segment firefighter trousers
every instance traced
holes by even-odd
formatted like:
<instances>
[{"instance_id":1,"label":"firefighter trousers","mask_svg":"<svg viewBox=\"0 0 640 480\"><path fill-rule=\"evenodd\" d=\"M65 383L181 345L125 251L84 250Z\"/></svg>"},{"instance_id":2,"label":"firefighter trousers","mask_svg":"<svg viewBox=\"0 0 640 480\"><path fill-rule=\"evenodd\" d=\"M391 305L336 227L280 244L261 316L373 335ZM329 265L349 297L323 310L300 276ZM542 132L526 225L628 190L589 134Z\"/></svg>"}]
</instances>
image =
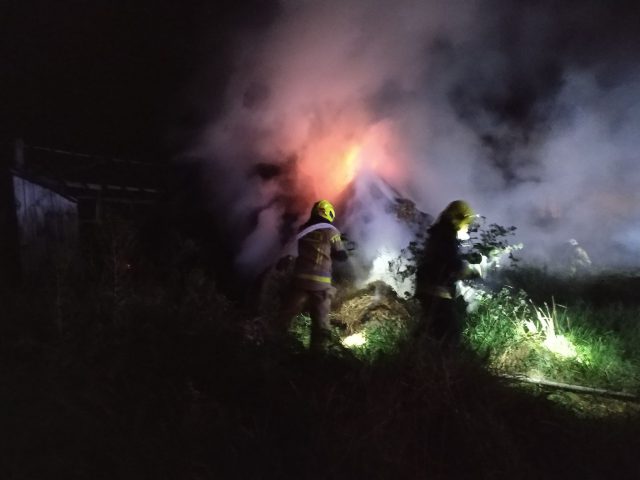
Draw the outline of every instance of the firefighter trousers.
<instances>
[{"instance_id":1,"label":"firefighter trousers","mask_svg":"<svg viewBox=\"0 0 640 480\"><path fill-rule=\"evenodd\" d=\"M422 317L418 326L415 336L419 336L426 333L444 347L457 347L461 341L462 331L462 327L461 320L458 315L455 300L431 295L425 295L419 298L422 309Z\"/></svg>"},{"instance_id":2,"label":"firefighter trousers","mask_svg":"<svg viewBox=\"0 0 640 480\"><path fill-rule=\"evenodd\" d=\"M310 350L320 350L331 340L331 334L329 316L331 307L331 303L336 291L334 287L322 290L306 290L293 287L285 303L284 310L282 316L283 328L287 330L295 316L304 312L308 312L311 319Z\"/></svg>"}]
</instances>

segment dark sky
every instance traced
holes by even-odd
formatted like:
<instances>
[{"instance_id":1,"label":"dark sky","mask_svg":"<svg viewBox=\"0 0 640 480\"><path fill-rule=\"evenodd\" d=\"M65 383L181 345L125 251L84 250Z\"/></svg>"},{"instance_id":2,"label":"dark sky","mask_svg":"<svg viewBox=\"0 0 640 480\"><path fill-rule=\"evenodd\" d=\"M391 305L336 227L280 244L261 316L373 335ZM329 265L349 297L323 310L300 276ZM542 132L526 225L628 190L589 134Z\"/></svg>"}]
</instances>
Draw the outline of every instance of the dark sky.
<instances>
[{"instance_id":1,"label":"dark sky","mask_svg":"<svg viewBox=\"0 0 640 480\"><path fill-rule=\"evenodd\" d=\"M265 1L233 2L150 0L89 0L39 1L0 1L0 141L5 143L22 136L27 143L109 155L157 158L182 148L202 120L199 116L211 110L210 105L200 111L194 101L188 101L195 87L206 88L206 102L213 103L221 96L229 70L229 49L233 36L245 29L256 29L269 20L274 4Z\"/></svg>"},{"instance_id":2,"label":"dark sky","mask_svg":"<svg viewBox=\"0 0 640 480\"><path fill-rule=\"evenodd\" d=\"M61 0L9 0L0 3L0 139L5 143L20 135L29 143L116 155L152 156L178 150L187 144L198 127L211 120L217 101L221 101L230 66L233 38L269 25L279 14L276 0L215 1L209 0ZM597 1L575 1L559 2L527 0L523 2L529 10L546 12L546 26L552 34L546 62L552 78L559 69L553 66L558 55L570 56L574 62L588 64L599 52L609 58L607 73L616 68L616 57L623 66L638 47L637 2L618 1L605 8ZM523 51L508 27L519 25L514 19L523 17L521 2L488 1L495 26L495 35L504 37L507 47ZM531 103L531 91L524 89L521 98L490 98L503 114L521 117ZM520 86L532 78L526 65L521 65ZM486 93L466 89L461 101L477 94L486 102ZM540 60L532 57L532 64L538 65Z\"/></svg>"}]
</instances>

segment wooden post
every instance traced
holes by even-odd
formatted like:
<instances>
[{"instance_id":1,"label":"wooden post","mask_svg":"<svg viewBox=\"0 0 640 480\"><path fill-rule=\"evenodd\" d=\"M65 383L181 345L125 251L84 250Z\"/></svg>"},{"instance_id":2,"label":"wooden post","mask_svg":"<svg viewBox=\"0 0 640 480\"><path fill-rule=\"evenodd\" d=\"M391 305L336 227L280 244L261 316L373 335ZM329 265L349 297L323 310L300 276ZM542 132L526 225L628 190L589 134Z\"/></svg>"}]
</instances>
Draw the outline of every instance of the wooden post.
<instances>
[{"instance_id":1,"label":"wooden post","mask_svg":"<svg viewBox=\"0 0 640 480\"><path fill-rule=\"evenodd\" d=\"M15 145L14 158L6 151L0 154L0 285L1 293L7 293L20 284L20 256L18 225L16 213L16 205L11 167L14 161L22 163L24 158L23 140L17 140Z\"/></svg>"}]
</instances>

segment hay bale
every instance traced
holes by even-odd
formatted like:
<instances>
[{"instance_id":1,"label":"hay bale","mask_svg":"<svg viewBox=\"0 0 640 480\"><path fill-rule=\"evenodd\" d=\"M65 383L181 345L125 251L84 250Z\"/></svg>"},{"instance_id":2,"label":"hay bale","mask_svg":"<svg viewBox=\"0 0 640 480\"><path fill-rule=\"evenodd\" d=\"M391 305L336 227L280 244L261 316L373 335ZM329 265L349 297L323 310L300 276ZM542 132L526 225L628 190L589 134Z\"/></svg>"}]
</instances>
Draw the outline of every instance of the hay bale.
<instances>
[{"instance_id":1,"label":"hay bale","mask_svg":"<svg viewBox=\"0 0 640 480\"><path fill-rule=\"evenodd\" d=\"M388 285L380 281L375 281L358 290L354 290L350 295L337 304L331 315L332 322L345 328L345 334L351 334L361 330L366 325L377 325L392 322L399 326L404 325L410 320L411 315L405 301L398 297L394 290Z\"/></svg>"}]
</instances>

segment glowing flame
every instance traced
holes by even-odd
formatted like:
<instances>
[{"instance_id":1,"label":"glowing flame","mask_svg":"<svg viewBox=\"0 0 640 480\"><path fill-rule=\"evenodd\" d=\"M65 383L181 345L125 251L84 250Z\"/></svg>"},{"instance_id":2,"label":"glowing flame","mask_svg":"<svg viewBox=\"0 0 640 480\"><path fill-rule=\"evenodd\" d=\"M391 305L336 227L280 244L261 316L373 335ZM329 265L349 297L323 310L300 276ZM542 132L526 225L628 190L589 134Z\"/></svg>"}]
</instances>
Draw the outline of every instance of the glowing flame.
<instances>
[{"instance_id":1,"label":"glowing flame","mask_svg":"<svg viewBox=\"0 0 640 480\"><path fill-rule=\"evenodd\" d=\"M358 162L361 149L360 145L353 145L348 148L346 152L339 161L339 162L334 181L334 185L339 188L342 189L348 185L354 178L358 170L359 162Z\"/></svg>"},{"instance_id":2,"label":"glowing flame","mask_svg":"<svg viewBox=\"0 0 640 480\"><path fill-rule=\"evenodd\" d=\"M303 190L313 197L332 200L339 196L350 183L354 181L362 169L372 170L389 182L400 183L402 171L398 167L402 159L395 147L395 137L389 125L382 123L361 127L355 127L349 124L337 122L330 131L318 137L312 138L304 147L299 150L298 179ZM390 151L394 151L394 158L390 157Z\"/></svg>"},{"instance_id":3,"label":"glowing flame","mask_svg":"<svg viewBox=\"0 0 640 480\"><path fill-rule=\"evenodd\" d=\"M315 188L315 194L319 197L332 199L339 195L356 176L359 166L361 148L358 144L344 145L335 145L331 142L323 142L315 147L305 159L301 168L303 176L310 179Z\"/></svg>"}]
</instances>

